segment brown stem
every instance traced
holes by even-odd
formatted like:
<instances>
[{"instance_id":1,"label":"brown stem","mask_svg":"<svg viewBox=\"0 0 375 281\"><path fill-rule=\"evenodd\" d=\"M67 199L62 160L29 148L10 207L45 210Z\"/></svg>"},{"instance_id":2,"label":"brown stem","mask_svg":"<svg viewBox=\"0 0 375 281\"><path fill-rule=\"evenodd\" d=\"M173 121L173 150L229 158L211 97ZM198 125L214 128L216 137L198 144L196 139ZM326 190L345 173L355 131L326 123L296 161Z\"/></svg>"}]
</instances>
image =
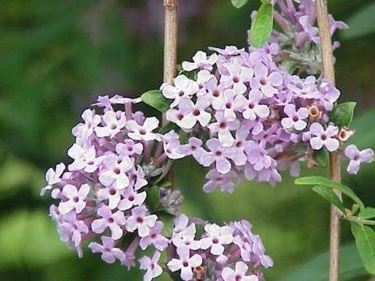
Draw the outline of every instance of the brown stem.
<instances>
[{"instance_id":1,"label":"brown stem","mask_svg":"<svg viewBox=\"0 0 375 281\"><path fill-rule=\"evenodd\" d=\"M177 0L164 0L165 17L164 40L164 77L163 79L165 83L172 84L173 79L176 75L177 51ZM168 176L169 181L172 183L172 189L174 186L174 173L172 167L169 171ZM164 113L163 116L163 124L167 123Z\"/></svg>"},{"instance_id":2,"label":"brown stem","mask_svg":"<svg viewBox=\"0 0 375 281\"><path fill-rule=\"evenodd\" d=\"M322 67L323 76L335 84L335 78L334 63L330 30L329 25L328 11L327 4L327 0L316 0L318 25L321 43ZM330 237L330 240L329 281L339 281L340 236L340 211L335 206L331 205ZM330 153L330 171L331 179L340 183L341 179L340 155L338 152ZM341 196L340 192L336 193Z\"/></svg>"}]
</instances>

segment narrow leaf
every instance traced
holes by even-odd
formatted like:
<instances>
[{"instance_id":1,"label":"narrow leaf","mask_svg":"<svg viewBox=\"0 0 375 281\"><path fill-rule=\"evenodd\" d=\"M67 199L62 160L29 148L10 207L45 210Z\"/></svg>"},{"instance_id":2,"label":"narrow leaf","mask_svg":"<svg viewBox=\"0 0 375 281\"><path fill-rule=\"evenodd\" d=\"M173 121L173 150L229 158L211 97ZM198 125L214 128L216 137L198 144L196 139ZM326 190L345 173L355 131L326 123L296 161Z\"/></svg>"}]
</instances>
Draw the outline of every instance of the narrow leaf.
<instances>
[{"instance_id":1,"label":"narrow leaf","mask_svg":"<svg viewBox=\"0 0 375 281\"><path fill-rule=\"evenodd\" d=\"M362 259L365 268L370 274L375 274L375 232L369 227L352 223L352 232L355 238L356 243L358 251Z\"/></svg>"},{"instance_id":2,"label":"narrow leaf","mask_svg":"<svg viewBox=\"0 0 375 281\"><path fill-rule=\"evenodd\" d=\"M172 236L173 230L174 220L174 216L163 212L162 214L159 214L160 219L163 223L163 226L162 233L165 237L169 238Z\"/></svg>"},{"instance_id":3,"label":"narrow leaf","mask_svg":"<svg viewBox=\"0 0 375 281\"><path fill-rule=\"evenodd\" d=\"M326 168L328 163L328 159L326 151L324 149L320 149L320 150L315 151L313 156L314 158L314 159L319 166L323 168Z\"/></svg>"},{"instance_id":4,"label":"narrow leaf","mask_svg":"<svg viewBox=\"0 0 375 281\"><path fill-rule=\"evenodd\" d=\"M254 20L252 23L250 34L250 42L253 47L260 48L266 43L270 36L272 31L273 25L273 8L272 4L267 4L263 3L258 11Z\"/></svg>"},{"instance_id":5,"label":"narrow leaf","mask_svg":"<svg viewBox=\"0 0 375 281\"><path fill-rule=\"evenodd\" d=\"M361 211L358 216L363 219L368 219L375 218L375 208L367 207Z\"/></svg>"},{"instance_id":6,"label":"narrow leaf","mask_svg":"<svg viewBox=\"0 0 375 281\"><path fill-rule=\"evenodd\" d=\"M170 103L162 94L160 90L152 90L144 93L141 96L142 101L147 104L161 112L165 112L169 109L170 105Z\"/></svg>"},{"instance_id":7,"label":"narrow leaf","mask_svg":"<svg viewBox=\"0 0 375 281\"><path fill-rule=\"evenodd\" d=\"M354 113L354 109L357 103L353 102L346 102L337 105L334 107L330 115L330 120L340 127L349 127L352 121Z\"/></svg>"},{"instance_id":8,"label":"narrow leaf","mask_svg":"<svg viewBox=\"0 0 375 281\"><path fill-rule=\"evenodd\" d=\"M295 180L295 184L299 185L303 185L324 186L338 190L349 197L350 198L356 203L357 203L361 210L365 208L363 203L353 191L348 187L342 184L321 176L312 176L310 177L306 177L298 178Z\"/></svg>"},{"instance_id":9,"label":"narrow leaf","mask_svg":"<svg viewBox=\"0 0 375 281\"><path fill-rule=\"evenodd\" d=\"M231 0L233 6L237 8L240 8L245 5L248 1L249 0Z\"/></svg>"},{"instance_id":10,"label":"narrow leaf","mask_svg":"<svg viewBox=\"0 0 375 281\"><path fill-rule=\"evenodd\" d=\"M322 197L334 205L339 209L344 212L345 210L343 203L335 193L330 189L324 186L316 186L314 187L313 188L313 192L314 191Z\"/></svg>"},{"instance_id":11,"label":"narrow leaf","mask_svg":"<svg viewBox=\"0 0 375 281\"><path fill-rule=\"evenodd\" d=\"M375 10L375 3L371 3L369 0L369 4L363 7L354 13L352 15L347 21L350 28L344 31L343 34L346 39L353 39L368 35L369 35L375 32L375 16L374 18Z\"/></svg>"},{"instance_id":12,"label":"narrow leaf","mask_svg":"<svg viewBox=\"0 0 375 281\"><path fill-rule=\"evenodd\" d=\"M152 212L156 211L159 207L160 203L160 190L158 186L154 185L147 189L147 200L146 198L147 205L151 212Z\"/></svg>"}]
</instances>

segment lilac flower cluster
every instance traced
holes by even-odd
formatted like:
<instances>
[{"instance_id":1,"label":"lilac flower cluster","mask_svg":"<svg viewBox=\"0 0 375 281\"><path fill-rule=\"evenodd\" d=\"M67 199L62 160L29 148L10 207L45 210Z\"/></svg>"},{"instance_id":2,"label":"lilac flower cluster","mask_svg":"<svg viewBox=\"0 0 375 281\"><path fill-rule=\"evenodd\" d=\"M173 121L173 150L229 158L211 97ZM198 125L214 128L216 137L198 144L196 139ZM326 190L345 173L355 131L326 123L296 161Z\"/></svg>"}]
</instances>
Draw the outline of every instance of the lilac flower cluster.
<instances>
[{"instance_id":1,"label":"lilac flower cluster","mask_svg":"<svg viewBox=\"0 0 375 281\"><path fill-rule=\"evenodd\" d=\"M178 136L172 131L164 134L156 133L159 123L155 117L145 117L141 111L133 112L132 108L138 101L117 96L111 97L100 97L95 105L100 110L86 109L82 115L83 122L73 128L73 134L77 139L67 154L74 160L67 167L62 163L58 164L55 169L49 169L46 174L47 186L42 189L42 194L51 190L51 197L57 201L50 208L50 215L56 223L61 238L82 257L82 245L87 244L93 253L99 253L103 261L110 263L118 261L128 268L136 266L136 254L140 252L139 265L140 269L145 270L144 280L148 281L162 274L163 270L159 263L162 252L173 253L167 257L166 263L170 273L180 270L182 280L199 280L196 275L218 276L216 280L236 280L233 274L242 274L244 280L257 280L262 277L261 266L269 267L273 263L264 253L264 248L260 238L252 233L247 222L234 223L224 227L220 227L214 224L205 224L205 232L200 240L195 240L196 229L195 224L184 215L179 215L182 196L178 190L165 187L168 183L166 177L170 164L170 159L180 158L181 154ZM168 230L163 223L177 216L172 235L168 235ZM158 195L157 207L149 202L155 188Z\"/></svg>"},{"instance_id":2,"label":"lilac flower cluster","mask_svg":"<svg viewBox=\"0 0 375 281\"><path fill-rule=\"evenodd\" d=\"M165 113L168 120L178 125L189 137L187 143L175 144L181 157L191 154L201 166L210 167L204 189L207 193L219 187L224 191L231 192L240 180L246 179L274 184L281 181L280 171L288 169L293 176L298 176L300 168L299 161L305 159L310 166L316 165L314 158L316 152L324 149L330 152L337 151L350 133L345 127L341 129L329 120L329 115L340 95L340 91L327 81L310 76L304 78L286 73L273 59L273 55L279 50L274 43L263 48L244 50L232 46L224 49L211 48L214 54L208 55L200 50L193 58L193 62L184 62L182 66L183 70L175 79L173 85L162 85L161 89L164 96L171 101L169 110ZM372 159L364 160L368 162Z\"/></svg>"},{"instance_id":3,"label":"lilac flower cluster","mask_svg":"<svg viewBox=\"0 0 375 281\"><path fill-rule=\"evenodd\" d=\"M275 6L274 19L280 29L273 29L271 41L276 43L280 46L281 50L277 55L277 59L281 61L284 67L293 72L298 69L299 73L306 72L310 74L315 74L320 72L321 59L319 43L320 43L319 32L317 25L316 5L313 0L275 0ZM336 30L349 28L343 21L335 21L331 14L329 15L331 36L333 36ZM340 43L335 40L333 43L333 49L339 48Z\"/></svg>"},{"instance_id":4,"label":"lilac flower cluster","mask_svg":"<svg viewBox=\"0 0 375 281\"><path fill-rule=\"evenodd\" d=\"M172 259L166 264L171 272L178 272L182 280L208 280L231 281L244 280L253 281L264 280L260 267L271 267L273 264L272 260L265 254L263 244L259 236L252 233L250 224L245 221L233 222L228 225L220 226L216 224L205 224L203 233L197 239L197 227L201 226L199 222L195 222L184 215L180 215L175 220L171 241L172 253L173 251Z\"/></svg>"},{"instance_id":5,"label":"lilac flower cluster","mask_svg":"<svg viewBox=\"0 0 375 281\"><path fill-rule=\"evenodd\" d=\"M163 146L164 137L154 131L160 123L155 117L147 118L140 111L132 113L132 104L139 101L116 96L112 98L106 97L99 97L96 105L102 113L98 114L95 110L88 109L83 112L82 117L84 122L73 128L73 134L77 139L67 153L74 161L66 168L63 163L57 165L55 169L49 169L46 174L47 186L41 191L51 190L51 195L59 203L51 206L50 211L51 216L56 222L61 239L74 249L82 256L81 245L87 241L91 241L88 246L94 253L101 253L103 260L111 264L117 259L124 265L130 267L135 265L135 251L140 247L143 251L150 246L160 251L164 250L168 245L168 239L161 234L163 223L149 208L146 200L148 188L156 179L162 180L167 164L167 159ZM167 212L178 212L177 208L181 201L178 191L163 192L159 208Z\"/></svg>"}]
</instances>

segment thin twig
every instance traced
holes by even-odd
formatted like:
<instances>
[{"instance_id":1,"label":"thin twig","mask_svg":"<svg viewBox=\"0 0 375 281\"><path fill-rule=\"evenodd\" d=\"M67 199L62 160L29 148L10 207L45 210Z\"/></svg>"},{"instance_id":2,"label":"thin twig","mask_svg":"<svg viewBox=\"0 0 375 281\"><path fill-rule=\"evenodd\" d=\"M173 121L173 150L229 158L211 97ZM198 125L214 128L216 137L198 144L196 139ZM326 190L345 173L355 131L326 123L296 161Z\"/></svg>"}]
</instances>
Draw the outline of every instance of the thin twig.
<instances>
[{"instance_id":1,"label":"thin twig","mask_svg":"<svg viewBox=\"0 0 375 281\"><path fill-rule=\"evenodd\" d=\"M165 19L164 38L164 77L163 79L165 83L171 84L176 74L177 52L177 0L164 0ZM172 168L169 169L168 178L172 184L172 188L174 188L174 173ZM167 123L164 113L163 116L163 124L165 125Z\"/></svg>"},{"instance_id":2,"label":"thin twig","mask_svg":"<svg viewBox=\"0 0 375 281\"><path fill-rule=\"evenodd\" d=\"M319 33L321 41L322 69L324 77L334 83L335 83L335 78L334 63L330 30L327 4L327 0L316 0L318 25L319 27ZM330 235L330 255L329 266L330 270L329 275L329 281L338 281L339 279L340 242L340 212L336 207L332 205L331 208ZM340 155L338 152L330 153L330 171L331 179L340 183L341 179ZM337 191L338 195L341 196L340 192Z\"/></svg>"}]
</instances>

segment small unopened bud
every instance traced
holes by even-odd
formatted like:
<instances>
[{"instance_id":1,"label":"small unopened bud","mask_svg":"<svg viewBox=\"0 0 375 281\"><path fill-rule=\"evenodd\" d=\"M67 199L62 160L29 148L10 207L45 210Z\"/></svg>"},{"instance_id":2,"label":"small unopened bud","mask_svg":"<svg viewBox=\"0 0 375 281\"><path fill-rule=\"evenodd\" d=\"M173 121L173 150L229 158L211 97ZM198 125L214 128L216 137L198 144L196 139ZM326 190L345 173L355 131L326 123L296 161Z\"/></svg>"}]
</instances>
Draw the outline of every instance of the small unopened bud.
<instances>
[{"instance_id":1,"label":"small unopened bud","mask_svg":"<svg viewBox=\"0 0 375 281\"><path fill-rule=\"evenodd\" d=\"M316 121L320 119L322 115L322 113L319 109L314 103L313 105L312 105L308 107L309 113L309 118L311 122Z\"/></svg>"},{"instance_id":2,"label":"small unopened bud","mask_svg":"<svg viewBox=\"0 0 375 281\"><path fill-rule=\"evenodd\" d=\"M339 141L341 142L345 142L354 134L355 130L351 130L345 127L343 127L339 132L337 138L338 136Z\"/></svg>"},{"instance_id":3,"label":"small unopened bud","mask_svg":"<svg viewBox=\"0 0 375 281\"><path fill-rule=\"evenodd\" d=\"M194 270L195 280L200 281L202 281L206 279L206 267L204 266L199 266L192 269Z\"/></svg>"}]
</instances>

